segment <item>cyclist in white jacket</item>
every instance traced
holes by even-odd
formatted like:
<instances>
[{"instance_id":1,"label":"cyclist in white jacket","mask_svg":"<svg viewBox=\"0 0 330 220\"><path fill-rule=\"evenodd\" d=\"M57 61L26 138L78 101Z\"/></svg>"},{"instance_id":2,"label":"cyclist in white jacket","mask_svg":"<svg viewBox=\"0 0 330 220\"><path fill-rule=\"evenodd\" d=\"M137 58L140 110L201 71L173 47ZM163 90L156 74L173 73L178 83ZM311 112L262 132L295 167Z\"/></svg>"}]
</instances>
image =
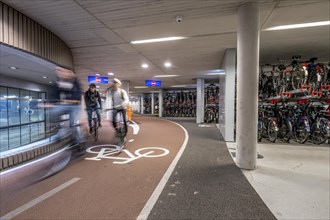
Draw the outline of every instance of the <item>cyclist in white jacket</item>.
<instances>
[{"instance_id":1,"label":"cyclist in white jacket","mask_svg":"<svg viewBox=\"0 0 330 220\"><path fill-rule=\"evenodd\" d=\"M126 91L125 90L121 88L121 82L119 79L115 78L114 78L112 82L113 82L113 85L111 90L112 102L113 111L112 120L113 127L115 128L117 132L117 114L120 112L122 112L125 129L127 132L127 115L126 117L127 108L129 101L128 95Z\"/></svg>"}]
</instances>

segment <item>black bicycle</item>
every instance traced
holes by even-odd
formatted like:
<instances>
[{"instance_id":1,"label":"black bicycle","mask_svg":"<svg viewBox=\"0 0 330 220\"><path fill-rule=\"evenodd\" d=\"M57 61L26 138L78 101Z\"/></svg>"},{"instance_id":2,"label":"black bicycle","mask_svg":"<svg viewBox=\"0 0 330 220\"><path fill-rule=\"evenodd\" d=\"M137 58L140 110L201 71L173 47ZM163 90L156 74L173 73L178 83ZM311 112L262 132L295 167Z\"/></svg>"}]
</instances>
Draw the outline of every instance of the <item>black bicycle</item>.
<instances>
[{"instance_id":1,"label":"black bicycle","mask_svg":"<svg viewBox=\"0 0 330 220\"><path fill-rule=\"evenodd\" d=\"M98 133L99 125L97 116L96 111L93 111L92 114L92 132L94 139L94 141L97 141L98 139Z\"/></svg>"},{"instance_id":2,"label":"black bicycle","mask_svg":"<svg viewBox=\"0 0 330 220\"><path fill-rule=\"evenodd\" d=\"M108 109L105 111L112 110L114 115L115 113L116 115L114 125L115 125L116 137L118 137L120 140L118 145L122 146L122 149L126 141L126 138L128 130L127 119L126 114L126 110L124 109Z\"/></svg>"}]
</instances>

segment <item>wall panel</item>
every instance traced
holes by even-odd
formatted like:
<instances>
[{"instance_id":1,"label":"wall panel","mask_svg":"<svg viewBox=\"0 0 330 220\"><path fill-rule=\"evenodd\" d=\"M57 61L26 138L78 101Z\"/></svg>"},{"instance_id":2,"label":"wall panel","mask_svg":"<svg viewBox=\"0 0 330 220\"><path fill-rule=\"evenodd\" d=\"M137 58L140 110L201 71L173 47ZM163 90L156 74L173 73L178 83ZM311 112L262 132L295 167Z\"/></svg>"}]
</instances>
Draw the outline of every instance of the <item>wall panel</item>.
<instances>
[{"instance_id":1,"label":"wall panel","mask_svg":"<svg viewBox=\"0 0 330 220\"><path fill-rule=\"evenodd\" d=\"M3 22L4 24L3 17L3 4L0 3L0 42L3 42Z\"/></svg>"},{"instance_id":2,"label":"wall panel","mask_svg":"<svg viewBox=\"0 0 330 220\"><path fill-rule=\"evenodd\" d=\"M60 65L72 69L73 67L73 59L71 51L65 43L55 35L44 27L38 23L31 19L27 17L18 11L1 2L0 3L0 43L6 44L26 51Z\"/></svg>"}]
</instances>

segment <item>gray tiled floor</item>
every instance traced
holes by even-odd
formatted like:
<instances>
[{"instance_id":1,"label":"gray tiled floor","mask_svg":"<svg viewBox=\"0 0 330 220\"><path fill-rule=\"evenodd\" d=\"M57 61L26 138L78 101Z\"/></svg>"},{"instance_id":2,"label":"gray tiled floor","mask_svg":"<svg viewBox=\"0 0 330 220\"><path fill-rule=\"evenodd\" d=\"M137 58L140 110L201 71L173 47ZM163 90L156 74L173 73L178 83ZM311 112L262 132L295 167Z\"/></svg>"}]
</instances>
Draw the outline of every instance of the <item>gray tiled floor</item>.
<instances>
[{"instance_id":1,"label":"gray tiled floor","mask_svg":"<svg viewBox=\"0 0 330 220\"><path fill-rule=\"evenodd\" d=\"M289 144L277 143L273 144L267 143L263 143L257 145L257 150L264 158L257 161L259 167L253 171L247 171L243 170L243 173L269 208L278 219L330 219L330 177L330 145L326 144L319 146L306 144L302 145L296 144ZM230 152L236 151L236 143L227 143Z\"/></svg>"}]
</instances>

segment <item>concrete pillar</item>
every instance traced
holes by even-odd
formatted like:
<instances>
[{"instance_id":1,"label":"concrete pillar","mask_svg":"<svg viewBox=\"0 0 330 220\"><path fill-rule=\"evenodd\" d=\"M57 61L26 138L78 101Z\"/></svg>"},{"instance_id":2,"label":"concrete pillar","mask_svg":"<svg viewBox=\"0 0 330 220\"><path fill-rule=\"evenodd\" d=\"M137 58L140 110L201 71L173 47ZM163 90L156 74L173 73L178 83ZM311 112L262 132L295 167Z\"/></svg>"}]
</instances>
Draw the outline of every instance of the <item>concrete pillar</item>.
<instances>
[{"instance_id":1,"label":"concrete pillar","mask_svg":"<svg viewBox=\"0 0 330 220\"><path fill-rule=\"evenodd\" d=\"M155 101L154 97L154 93L151 93L151 113L153 116L154 112L154 105Z\"/></svg>"},{"instance_id":2,"label":"concrete pillar","mask_svg":"<svg viewBox=\"0 0 330 220\"><path fill-rule=\"evenodd\" d=\"M236 82L235 77L236 79L236 49L227 49L224 58L222 62L221 68L225 71L224 75L220 74L219 78L219 82L220 86L219 87L220 97L225 97L219 100L219 125L221 133L225 140L226 141L235 141L234 135L235 115L235 91L236 87L234 86Z\"/></svg>"},{"instance_id":3,"label":"concrete pillar","mask_svg":"<svg viewBox=\"0 0 330 220\"><path fill-rule=\"evenodd\" d=\"M140 113L143 114L144 114L144 104L143 106L144 102L144 96L143 93L140 97Z\"/></svg>"},{"instance_id":4,"label":"concrete pillar","mask_svg":"<svg viewBox=\"0 0 330 220\"><path fill-rule=\"evenodd\" d=\"M158 105L159 113L159 117L162 117L163 113L163 89L159 89L159 107Z\"/></svg>"},{"instance_id":5,"label":"concrete pillar","mask_svg":"<svg viewBox=\"0 0 330 220\"><path fill-rule=\"evenodd\" d=\"M196 108L196 123L203 123L204 121L204 92L205 94L204 85L204 79L197 79L197 87Z\"/></svg>"},{"instance_id":6,"label":"concrete pillar","mask_svg":"<svg viewBox=\"0 0 330 220\"><path fill-rule=\"evenodd\" d=\"M258 4L254 2L250 2L241 6L238 11L238 34L237 59L238 63L237 68L237 104L236 141L237 145L236 162L237 166L243 169L256 169L257 165L257 153L256 149L257 143L257 125L258 95L259 51L259 36L260 32L259 27L259 9Z\"/></svg>"}]
</instances>

